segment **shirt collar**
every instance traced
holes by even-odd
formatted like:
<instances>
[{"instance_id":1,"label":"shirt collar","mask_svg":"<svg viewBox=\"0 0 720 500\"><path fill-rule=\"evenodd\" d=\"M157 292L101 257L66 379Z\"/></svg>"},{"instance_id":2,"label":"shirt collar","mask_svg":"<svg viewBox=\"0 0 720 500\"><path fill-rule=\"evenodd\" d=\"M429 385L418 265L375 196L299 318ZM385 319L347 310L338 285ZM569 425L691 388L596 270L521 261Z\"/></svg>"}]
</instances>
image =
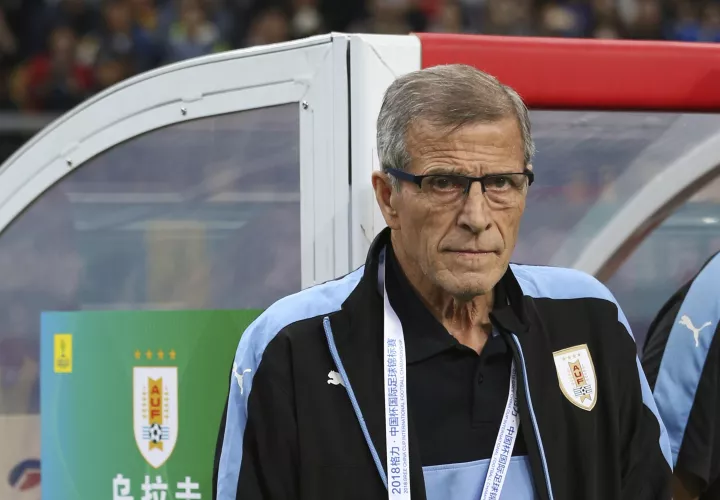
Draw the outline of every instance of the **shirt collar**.
<instances>
[{"instance_id":1,"label":"shirt collar","mask_svg":"<svg viewBox=\"0 0 720 500\"><path fill-rule=\"evenodd\" d=\"M415 363L429 358L445 350L458 346L460 344L433 315L408 280L394 254L392 245L389 241L386 246L385 269L385 283L390 303L398 316L402 325L406 344L406 354L408 363ZM509 267L502 278L495 287L494 305L490 315L495 334L500 330L517 334L522 334L528 330L525 317L523 292L512 271Z\"/></svg>"},{"instance_id":2,"label":"shirt collar","mask_svg":"<svg viewBox=\"0 0 720 500\"><path fill-rule=\"evenodd\" d=\"M409 362L422 360L437 353L451 345L457 345L456 341L429 311L405 276L394 256L391 257L397 272L393 272L392 266L386 271L390 282L387 286L389 299L400 319L406 334L407 355ZM527 315L532 315L534 309L527 306L528 301L510 266L502 278L495 288L495 302L490 317L495 329L520 335L528 333L530 321ZM373 316L373 321L378 321L382 326L383 289L378 273L383 254L392 254L391 229L386 227L375 238L368 253L362 282L343 304L343 308L351 310L367 308L369 304L373 304L371 309L378 308L379 316ZM427 343L434 349L420 349L416 352L410 345L414 343L409 333L415 331L423 332L427 329L435 333L433 341ZM367 313L355 318L356 323L364 325L359 331L371 327L367 322L373 323ZM421 319L410 319L417 313ZM396 298L402 296L405 289L405 300Z\"/></svg>"}]
</instances>

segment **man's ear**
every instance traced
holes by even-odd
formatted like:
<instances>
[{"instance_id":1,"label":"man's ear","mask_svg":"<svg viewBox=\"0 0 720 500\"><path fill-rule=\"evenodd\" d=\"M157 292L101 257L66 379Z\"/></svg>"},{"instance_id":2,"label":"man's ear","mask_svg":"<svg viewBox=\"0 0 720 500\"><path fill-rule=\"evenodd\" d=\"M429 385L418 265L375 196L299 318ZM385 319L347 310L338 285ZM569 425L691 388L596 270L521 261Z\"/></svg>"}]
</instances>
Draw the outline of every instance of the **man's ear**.
<instances>
[{"instance_id":1,"label":"man's ear","mask_svg":"<svg viewBox=\"0 0 720 500\"><path fill-rule=\"evenodd\" d=\"M387 226L393 229L399 229L399 220L394 205L398 203L399 194L392 184L392 180L388 174L380 171L373 171L371 180L377 202Z\"/></svg>"},{"instance_id":2,"label":"man's ear","mask_svg":"<svg viewBox=\"0 0 720 500\"><path fill-rule=\"evenodd\" d=\"M528 169L526 170L533 171L533 166L532 164L528 164L526 168Z\"/></svg>"}]
</instances>

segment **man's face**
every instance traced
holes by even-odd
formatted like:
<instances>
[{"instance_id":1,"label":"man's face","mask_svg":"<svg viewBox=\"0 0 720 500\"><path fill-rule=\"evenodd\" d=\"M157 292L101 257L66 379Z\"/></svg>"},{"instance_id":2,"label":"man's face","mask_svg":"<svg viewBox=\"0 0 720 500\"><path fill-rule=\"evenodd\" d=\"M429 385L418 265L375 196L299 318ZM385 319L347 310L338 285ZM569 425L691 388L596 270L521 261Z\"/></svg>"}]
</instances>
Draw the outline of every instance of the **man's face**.
<instances>
[{"instance_id":1,"label":"man's face","mask_svg":"<svg viewBox=\"0 0 720 500\"><path fill-rule=\"evenodd\" d=\"M505 272L515 245L525 204L526 189L521 189L510 204L499 204L487 199L479 182L473 183L469 193L455 202L446 204L438 203L412 182L400 181L399 191L387 185L387 177L377 173L373 183L387 223L394 231L394 248L400 257L411 269L404 269L408 274L423 273L415 279L426 280L455 297L466 300L492 290ZM489 174L519 173L524 171L524 148L518 124L513 117L492 123L467 125L449 134L441 134L428 123L420 123L411 127L407 139L408 151L411 157L410 173L417 175L449 173L478 177Z\"/></svg>"}]
</instances>

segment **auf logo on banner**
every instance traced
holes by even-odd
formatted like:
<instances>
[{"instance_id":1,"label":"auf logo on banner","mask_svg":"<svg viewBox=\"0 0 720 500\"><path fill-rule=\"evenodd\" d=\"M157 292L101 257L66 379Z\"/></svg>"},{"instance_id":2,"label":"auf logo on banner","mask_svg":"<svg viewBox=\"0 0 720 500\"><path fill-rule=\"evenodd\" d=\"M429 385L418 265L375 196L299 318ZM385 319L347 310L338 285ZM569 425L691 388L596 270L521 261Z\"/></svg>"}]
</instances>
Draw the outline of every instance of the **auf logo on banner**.
<instances>
[{"instance_id":1,"label":"auf logo on banner","mask_svg":"<svg viewBox=\"0 0 720 500\"><path fill-rule=\"evenodd\" d=\"M158 468L166 462L172 453L178 438L178 375L176 366L134 366L133 371L133 406L134 434L137 446L145 459L153 468Z\"/></svg>"},{"instance_id":2,"label":"auf logo on banner","mask_svg":"<svg viewBox=\"0 0 720 500\"><path fill-rule=\"evenodd\" d=\"M63 333L63 334L54 334L54 373L72 373L72 334Z\"/></svg>"}]
</instances>

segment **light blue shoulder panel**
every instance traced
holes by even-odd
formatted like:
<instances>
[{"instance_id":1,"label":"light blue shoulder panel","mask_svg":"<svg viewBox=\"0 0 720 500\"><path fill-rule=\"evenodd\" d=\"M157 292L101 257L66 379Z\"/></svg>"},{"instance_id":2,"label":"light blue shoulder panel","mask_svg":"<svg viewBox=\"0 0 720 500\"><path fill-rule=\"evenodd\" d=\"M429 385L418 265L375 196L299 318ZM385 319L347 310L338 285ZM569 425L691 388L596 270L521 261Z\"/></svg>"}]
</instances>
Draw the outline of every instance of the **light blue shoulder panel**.
<instances>
[{"instance_id":1,"label":"light blue shoulder panel","mask_svg":"<svg viewBox=\"0 0 720 500\"><path fill-rule=\"evenodd\" d=\"M301 320L338 311L343 303L354 289L363 275L364 266L352 273L340 279L309 288L280 300L263 312L246 330L242 336L235 355L225 423L225 431L219 465L217 491L217 500L235 500L242 457L243 441L247 415L247 403L252 387L252 380L267 345L286 326Z\"/></svg>"},{"instance_id":2,"label":"light blue shoulder panel","mask_svg":"<svg viewBox=\"0 0 720 500\"><path fill-rule=\"evenodd\" d=\"M692 283L676 317L665 347L654 390L654 396L661 416L668 430L673 460L675 464L681 447L688 421L702 373L713 338L720 322L720 252L707 264Z\"/></svg>"},{"instance_id":3,"label":"light blue shoulder panel","mask_svg":"<svg viewBox=\"0 0 720 500\"><path fill-rule=\"evenodd\" d=\"M630 336L634 339L632 332L626 317L613 295L604 285L595 278L583 272L571 269L551 267L518 265L512 264L511 268L526 295L537 298L565 299L584 298L582 297L604 299L615 304L618 311L618 320L625 328ZM636 355L636 363L641 385L643 402L652 412L658 420L661 432L659 443L663 454L668 463L672 467L670 448L670 444L665 426L660 416L651 391L638 357Z\"/></svg>"}]
</instances>

